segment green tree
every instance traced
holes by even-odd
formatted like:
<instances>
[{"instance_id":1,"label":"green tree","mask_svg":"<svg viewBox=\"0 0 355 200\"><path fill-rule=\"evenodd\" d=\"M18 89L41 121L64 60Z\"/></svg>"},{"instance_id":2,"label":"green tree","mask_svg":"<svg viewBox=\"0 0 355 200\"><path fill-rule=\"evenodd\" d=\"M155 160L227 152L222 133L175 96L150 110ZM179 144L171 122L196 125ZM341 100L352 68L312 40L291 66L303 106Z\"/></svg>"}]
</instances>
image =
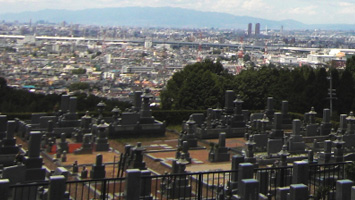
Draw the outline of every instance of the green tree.
<instances>
[{"instance_id":1,"label":"green tree","mask_svg":"<svg viewBox=\"0 0 355 200\"><path fill-rule=\"evenodd\" d=\"M224 97L223 97L225 88L230 88L232 87L225 84L232 82L226 80L232 78L219 62L214 63L210 60L205 60L203 62L185 66L183 70L174 74L167 84L166 88L161 92L162 108L165 109L205 109L209 107L215 107L223 101Z\"/></svg>"},{"instance_id":2,"label":"green tree","mask_svg":"<svg viewBox=\"0 0 355 200\"><path fill-rule=\"evenodd\" d=\"M245 54L243 58L243 61L246 62L251 60L251 58L249 54Z\"/></svg>"},{"instance_id":3,"label":"green tree","mask_svg":"<svg viewBox=\"0 0 355 200\"><path fill-rule=\"evenodd\" d=\"M353 56L347 59L346 64L346 70L348 70L352 73L354 73L355 71L355 55L353 55Z\"/></svg>"},{"instance_id":4,"label":"green tree","mask_svg":"<svg viewBox=\"0 0 355 200\"><path fill-rule=\"evenodd\" d=\"M71 91L82 90L86 90L90 89L90 84L82 82L77 82L72 84L67 88Z\"/></svg>"},{"instance_id":5,"label":"green tree","mask_svg":"<svg viewBox=\"0 0 355 200\"><path fill-rule=\"evenodd\" d=\"M72 70L72 74L85 74L86 73L86 69L80 68Z\"/></svg>"},{"instance_id":6,"label":"green tree","mask_svg":"<svg viewBox=\"0 0 355 200\"><path fill-rule=\"evenodd\" d=\"M355 105L353 102L354 98L354 82L353 77L350 71L348 70L343 71L343 72L339 81L339 85L337 89L337 94L338 98L337 103L338 101L338 109L337 109L339 114L344 114L342 113L348 114L352 107L352 105Z\"/></svg>"}]
</instances>

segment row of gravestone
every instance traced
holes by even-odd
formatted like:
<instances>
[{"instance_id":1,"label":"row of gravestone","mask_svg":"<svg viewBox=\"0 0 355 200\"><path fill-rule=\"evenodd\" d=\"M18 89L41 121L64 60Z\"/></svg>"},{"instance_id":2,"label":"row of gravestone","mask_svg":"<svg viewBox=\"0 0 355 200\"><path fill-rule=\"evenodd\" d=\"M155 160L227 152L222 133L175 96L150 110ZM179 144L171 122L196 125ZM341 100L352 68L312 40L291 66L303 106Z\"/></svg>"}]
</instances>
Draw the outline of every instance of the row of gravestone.
<instances>
[{"instance_id":1,"label":"row of gravestone","mask_svg":"<svg viewBox=\"0 0 355 200\"><path fill-rule=\"evenodd\" d=\"M235 158L233 164L238 165L237 170L233 170L227 185L222 186L216 195L218 200L227 198L234 199L269 199L274 195L274 198L279 200L292 199L303 199L305 200L310 198L308 184L316 184L309 182L309 177L312 176L309 163L303 161L294 163L293 169L287 168L283 169L279 168L275 175L266 169L258 169L255 176L255 164L240 162L239 164ZM175 164L178 168L175 174L170 175L166 174L163 176L160 187L160 191L168 198L174 199L193 198L192 185L192 179L188 178L189 174L184 171L186 162L177 161ZM151 196L151 180L147 178L142 179L144 173L150 174L150 172L142 171L135 169L127 170L126 179L126 198L133 199L145 199ZM350 199L352 182L348 180L343 180L344 177L332 175L328 174L329 177L336 181L336 199ZM277 194L270 195L270 188L275 188ZM319 182L320 185L326 184L328 180L324 179L318 179L326 182ZM212 185L206 185L207 188ZM276 185L269 185L273 183Z\"/></svg>"}]
</instances>

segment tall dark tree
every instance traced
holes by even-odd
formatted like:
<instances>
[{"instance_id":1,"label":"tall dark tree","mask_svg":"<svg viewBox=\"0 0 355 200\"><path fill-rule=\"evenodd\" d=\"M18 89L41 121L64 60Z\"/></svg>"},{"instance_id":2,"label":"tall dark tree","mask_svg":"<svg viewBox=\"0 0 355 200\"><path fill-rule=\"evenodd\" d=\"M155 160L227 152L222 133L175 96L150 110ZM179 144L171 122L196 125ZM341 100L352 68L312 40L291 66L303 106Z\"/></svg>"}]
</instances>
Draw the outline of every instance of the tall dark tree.
<instances>
[{"instance_id":1,"label":"tall dark tree","mask_svg":"<svg viewBox=\"0 0 355 200\"><path fill-rule=\"evenodd\" d=\"M355 105L353 102L354 98L354 81L351 73L350 70L344 70L339 81L339 85L337 89L337 93L338 99L337 98L338 105L338 109L337 109L339 114L344 114L342 113L348 114L348 113L351 109L353 104Z\"/></svg>"},{"instance_id":2,"label":"tall dark tree","mask_svg":"<svg viewBox=\"0 0 355 200\"><path fill-rule=\"evenodd\" d=\"M355 73L355 55L353 55L353 56L347 59L346 64L346 70L349 70L351 73Z\"/></svg>"}]
</instances>

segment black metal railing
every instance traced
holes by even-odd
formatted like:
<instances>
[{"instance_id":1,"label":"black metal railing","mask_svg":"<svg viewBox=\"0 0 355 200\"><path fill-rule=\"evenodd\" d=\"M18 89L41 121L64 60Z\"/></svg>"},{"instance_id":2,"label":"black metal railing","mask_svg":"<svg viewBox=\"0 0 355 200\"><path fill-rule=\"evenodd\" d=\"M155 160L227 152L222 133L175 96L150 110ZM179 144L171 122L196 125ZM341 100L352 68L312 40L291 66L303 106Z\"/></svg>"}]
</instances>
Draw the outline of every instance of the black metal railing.
<instances>
[{"instance_id":1,"label":"black metal railing","mask_svg":"<svg viewBox=\"0 0 355 200\"><path fill-rule=\"evenodd\" d=\"M219 171L177 174L151 175L149 176L145 175L141 176L140 182L136 182L140 185L141 190L139 191L141 199L167 200L170 199L215 199L219 196L227 196L234 192L238 183L237 176L238 171L231 171ZM99 199L111 199L115 200L126 199L124 195L125 185L125 178L105 178L107 179L87 180L75 180L67 181L66 186L67 195L74 200ZM345 167L347 163L333 163L331 164L309 164L309 171L308 183L309 192L311 197L322 197L326 195L334 194L336 181L345 178ZM275 197L277 188L289 186L292 182L293 167L288 166L286 167L258 168L254 170L254 178L259 180L260 184L260 193L271 197ZM43 182L39 183L19 184L9 186L13 199L42 199L49 184L48 182Z\"/></svg>"},{"instance_id":2,"label":"black metal railing","mask_svg":"<svg viewBox=\"0 0 355 200\"><path fill-rule=\"evenodd\" d=\"M18 184L10 186L9 196L13 199L29 200L38 199L46 199L43 197L47 194L45 194L45 189L48 188L48 182L36 182L32 183L26 183Z\"/></svg>"}]
</instances>

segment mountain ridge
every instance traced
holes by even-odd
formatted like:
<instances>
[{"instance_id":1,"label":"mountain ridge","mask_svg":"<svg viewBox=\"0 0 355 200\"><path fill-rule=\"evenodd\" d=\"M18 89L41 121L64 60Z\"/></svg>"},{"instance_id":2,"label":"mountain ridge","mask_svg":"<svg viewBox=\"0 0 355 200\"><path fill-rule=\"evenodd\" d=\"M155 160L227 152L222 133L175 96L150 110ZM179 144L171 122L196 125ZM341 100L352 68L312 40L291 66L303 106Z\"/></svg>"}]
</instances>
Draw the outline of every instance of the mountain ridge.
<instances>
[{"instance_id":1,"label":"mountain ridge","mask_svg":"<svg viewBox=\"0 0 355 200\"><path fill-rule=\"evenodd\" d=\"M260 23L263 30L266 26L271 29L280 29L281 25L285 29L326 29L330 30L334 29L351 30L355 30L355 24L305 24L291 19L278 21L252 17L248 16L239 16L225 13L198 11L189 9L170 7L116 7L114 8L95 8L79 10L48 9L36 11L30 11L15 13L0 14L0 20L12 21L16 20L22 22L28 22L30 19L35 22L41 20L53 23L58 23L65 21L69 23L93 25L129 26L152 27L189 28L209 28L240 29L246 29L249 23Z\"/></svg>"}]
</instances>

